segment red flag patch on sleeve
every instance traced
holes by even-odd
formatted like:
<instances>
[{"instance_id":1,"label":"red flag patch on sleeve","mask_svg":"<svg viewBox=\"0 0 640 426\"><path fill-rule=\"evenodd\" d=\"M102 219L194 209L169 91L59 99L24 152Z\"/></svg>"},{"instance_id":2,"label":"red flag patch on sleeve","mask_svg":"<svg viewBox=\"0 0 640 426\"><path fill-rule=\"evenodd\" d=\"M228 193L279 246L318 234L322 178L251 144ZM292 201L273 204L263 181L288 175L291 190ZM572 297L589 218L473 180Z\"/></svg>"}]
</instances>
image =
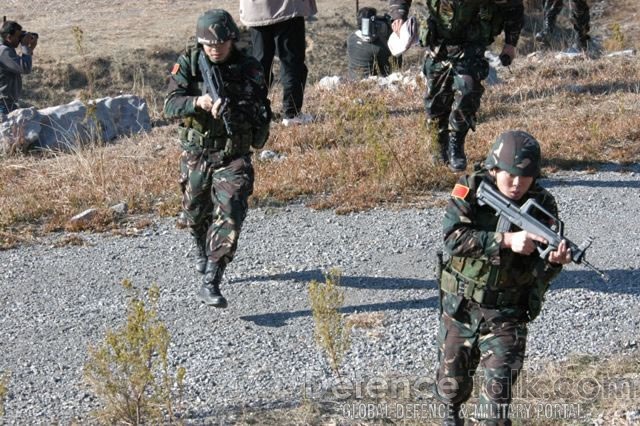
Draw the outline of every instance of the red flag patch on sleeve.
<instances>
[{"instance_id":1,"label":"red flag patch on sleeve","mask_svg":"<svg viewBox=\"0 0 640 426\"><path fill-rule=\"evenodd\" d=\"M180 65L177 63L175 63L171 71L172 76L173 75L175 75L179 72L180 68Z\"/></svg>"},{"instance_id":2,"label":"red flag patch on sleeve","mask_svg":"<svg viewBox=\"0 0 640 426\"><path fill-rule=\"evenodd\" d=\"M451 196L454 197L459 198L464 200L468 194L470 190L468 187L460 184L455 184L455 185L452 191Z\"/></svg>"}]
</instances>

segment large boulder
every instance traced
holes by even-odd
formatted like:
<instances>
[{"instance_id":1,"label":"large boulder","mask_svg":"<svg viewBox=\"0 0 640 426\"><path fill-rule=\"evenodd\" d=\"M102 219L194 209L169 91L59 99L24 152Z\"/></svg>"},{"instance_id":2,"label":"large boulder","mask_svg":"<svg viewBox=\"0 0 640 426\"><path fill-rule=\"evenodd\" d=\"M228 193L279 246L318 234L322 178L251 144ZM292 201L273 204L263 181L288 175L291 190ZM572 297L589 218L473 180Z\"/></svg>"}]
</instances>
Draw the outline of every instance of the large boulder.
<instances>
[{"instance_id":1,"label":"large boulder","mask_svg":"<svg viewBox=\"0 0 640 426\"><path fill-rule=\"evenodd\" d=\"M68 150L90 141L109 142L121 136L148 131L152 128L146 103L142 98L132 95L123 95L116 97L108 97L89 101L86 105L78 99L66 105L50 107L38 110L33 108L18 109L5 116L0 118L0 150L3 154L31 149Z\"/></svg>"}]
</instances>

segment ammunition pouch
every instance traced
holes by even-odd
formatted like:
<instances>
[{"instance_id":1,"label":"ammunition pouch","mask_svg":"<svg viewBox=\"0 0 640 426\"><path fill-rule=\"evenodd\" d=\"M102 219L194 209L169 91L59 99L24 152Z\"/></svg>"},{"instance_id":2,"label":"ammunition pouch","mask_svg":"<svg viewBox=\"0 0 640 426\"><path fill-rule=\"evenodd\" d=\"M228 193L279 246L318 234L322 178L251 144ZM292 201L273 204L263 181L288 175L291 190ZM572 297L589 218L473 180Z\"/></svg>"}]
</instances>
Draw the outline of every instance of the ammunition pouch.
<instances>
[{"instance_id":1,"label":"ammunition pouch","mask_svg":"<svg viewBox=\"0 0 640 426\"><path fill-rule=\"evenodd\" d=\"M486 283L468 278L460 273L449 267L442 270L440 281L441 290L448 293L460 296L474 301L483 307L491 309L509 307L528 307L529 289L518 287L511 289L493 289L487 288Z\"/></svg>"},{"instance_id":2,"label":"ammunition pouch","mask_svg":"<svg viewBox=\"0 0 640 426\"><path fill-rule=\"evenodd\" d=\"M231 137L212 137L208 132L202 133L195 129L186 127L181 125L178 129L178 134L182 147L186 151L208 151L221 152L224 159L230 159L249 154L252 140L251 135L234 135Z\"/></svg>"},{"instance_id":3,"label":"ammunition pouch","mask_svg":"<svg viewBox=\"0 0 640 426\"><path fill-rule=\"evenodd\" d=\"M225 139L215 138L215 139L210 136L209 132L202 133L192 128L188 128L181 125L178 128L178 134L182 147L187 151L201 150L208 149L216 151L224 150L226 143Z\"/></svg>"}]
</instances>

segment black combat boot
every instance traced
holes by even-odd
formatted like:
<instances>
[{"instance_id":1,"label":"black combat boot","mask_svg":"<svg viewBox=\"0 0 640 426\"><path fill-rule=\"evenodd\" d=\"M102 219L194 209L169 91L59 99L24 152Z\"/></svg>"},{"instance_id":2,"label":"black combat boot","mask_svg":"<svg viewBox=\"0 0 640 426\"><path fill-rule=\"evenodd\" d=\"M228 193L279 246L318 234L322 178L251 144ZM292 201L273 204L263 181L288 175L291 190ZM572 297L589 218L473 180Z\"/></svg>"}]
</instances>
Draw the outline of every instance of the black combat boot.
<instances>
[{"instance_id":1,"label":"black combat boot","mask_svg":"<svg viewBox=\"0 0 640 426\"><path fill-rule=\"evenodd\" d=\"M467 132L451 132L449 135L448 147L447 151L449 163L449 169L455 172L460 172L465 170L467 166L467 159L464 152L464 140Z\"/></svg>"},{"instance_id":2,"label":"black combat boot","mask_svg":"<svg viewBox=\"0 0 640 426\"><path fill-rule=\"evenodd\" d=\"M464 419L460 418L460 406L456 404L448 404L446 407L446 414L441 425L446 426L464 426Z\"/></svg>"},{"instance_id":3,"label":"black combat boot","mask_svg":"<svg viewBox=\"0 0 640 426\"><path fill-rule=\"evenodd\" d=\"M207 263L206 248L205 249L206 241L206 236L194 236L194 242L196 246L196 256L195 269L200 273L204 275Z\"/></svg>"},{"instance_id":4,"label":"black combat boot","mask_svg":"<svg viewBox=\"0 0 640 426\"><path fill-rule=\"evenodd\" d=\"M219 308L227 308L227 301L221 293L219 289L225 267L217 264L211 261L207 261L205 273L203 280L203 284L199 291L198 296L201 301L210 306L213 306Z\"/></svg>"}]
</instances>

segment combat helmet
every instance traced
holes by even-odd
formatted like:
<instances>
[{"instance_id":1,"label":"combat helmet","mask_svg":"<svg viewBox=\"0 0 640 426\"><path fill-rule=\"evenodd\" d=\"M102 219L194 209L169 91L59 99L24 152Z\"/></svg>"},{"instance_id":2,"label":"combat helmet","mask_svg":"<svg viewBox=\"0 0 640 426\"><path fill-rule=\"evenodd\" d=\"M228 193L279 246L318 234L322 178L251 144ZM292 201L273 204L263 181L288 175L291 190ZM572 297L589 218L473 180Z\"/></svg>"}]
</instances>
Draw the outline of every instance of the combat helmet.
<instances>
[{"instance_id":1,"label":"combat helmet","mask_svg":"<svg viewBox=\"0 0 640 426\"><path fill-rule=\"evenodd\" d=\"M490 149L484 164L486 169L490 170L496 168L504 170L513 175L531 177L538 177L540 173L541 154L539 143L533 136L526 132L517 130L511 130L503 133L498 136L492 145Z\"/></svg>"},{"instance_id":2,"label":"combat helmet","mask_svg":"<svg viewBox=\"0 0 640 426\"><path fill-rule=\"evenodd\" d=\"M229 40L237 40L239 35L239 31L238 27L229 13L222 9L213 9L206 12L198 18L196 32L197 42L201 44L206 44L210 45L223 43Z\"/></svg>"}]
</instances>

